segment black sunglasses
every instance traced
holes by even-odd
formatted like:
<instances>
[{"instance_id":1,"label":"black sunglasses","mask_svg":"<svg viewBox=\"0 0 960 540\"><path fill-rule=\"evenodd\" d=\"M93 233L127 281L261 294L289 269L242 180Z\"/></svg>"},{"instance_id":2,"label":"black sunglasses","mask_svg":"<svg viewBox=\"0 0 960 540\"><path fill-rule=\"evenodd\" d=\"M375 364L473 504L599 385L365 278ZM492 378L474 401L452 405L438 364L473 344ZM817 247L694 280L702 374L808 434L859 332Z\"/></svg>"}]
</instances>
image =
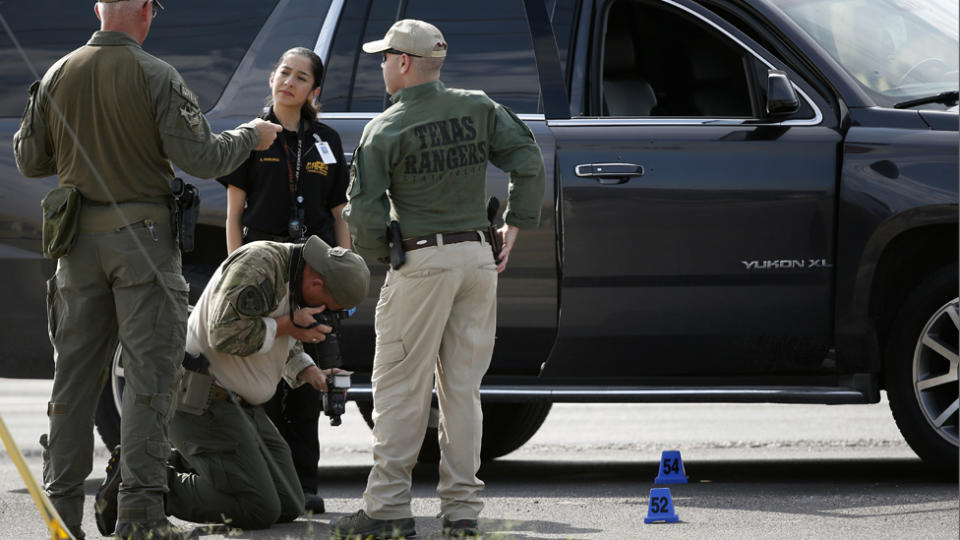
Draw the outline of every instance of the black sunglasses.
<instances>
[{"instance_id":1,"label":"black sunglasses","mask_svg":"<svg viewBox=\"0 0 960 540\"><path fill-rule=\"evenodd\" d=\"M406 54L407 56L420 58L421 56L390 48L382 52L382 62L387 62L387 55L390 54L399 55Z\"/></svg>"}]
</instances>

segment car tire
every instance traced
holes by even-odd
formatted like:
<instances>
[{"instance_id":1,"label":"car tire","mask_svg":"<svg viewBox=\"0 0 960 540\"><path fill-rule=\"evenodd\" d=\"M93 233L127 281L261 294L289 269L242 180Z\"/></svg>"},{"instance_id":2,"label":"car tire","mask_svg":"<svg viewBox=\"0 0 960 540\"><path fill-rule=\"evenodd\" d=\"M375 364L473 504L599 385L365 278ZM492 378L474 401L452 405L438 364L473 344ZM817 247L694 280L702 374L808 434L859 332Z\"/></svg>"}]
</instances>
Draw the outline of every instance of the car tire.
<instances>
[{"instance_id":1,"label":"car tire","mask_svg":"<svg viewBox=\"0 0 960 540\"><path fill-rule=\"evenodd\" d=\"M115 393L111 383L116 379L112 373L108 379L101 393L95 415L95 424L97 432L106 448L109 449L115 448L120 442L120 416L118 404L119 400L115 397ZM120 350L119 345L115 356ZM111 362L111 369L113 366L113 359Z\"/></svg>"},{"instance_id":2,"label":"car tire","mask_svg":"<svg viewBox=\"0 0 960 540\"><path fill-rule=\"evenodd\" d=\"M120 443L120 414L122 394L124 384L122 358L122 349L119 342L110 365L110 372L100 396L97 409L95 413L95 423L96 429L105 446L110 450ZM212 265L199 264L195 265L189 264L183 266L182 272L190 288L188 299L188 309L192 309L216 268Z\"/></svg>"},{"instance_id":3,"label":"car tire","mask_svg":"<svg viewBox=\"0 0 960 540\"><path fill-rule=\"evenodd\" d=\"M550 402L508 403L486 403L482 404L484 417L481 450L481 460L488 461L501 457L519 448L531 438L544 422L552 406ZM418 463L438 463L440 458L438 439L437 417L439 413L436 404L431 404L431 416L418 457ZM372 401L358 401L357 405L365 421L372 430L373 425L372 412Z\"/></svg>"},{"instance_id":4,"label":"car tire","mask_svg":"<svg viewBox=\"0 0 960 540\"><path fill-rule=\"evenodd\" d=\"M958 406L960 402L960 388L958 384L958 329L960 325L960 313L958 309L958 266L952 265L934 272L913 290L901 307L895 319L885 357L884 380L893 417L906 441L924 462L955 477L958 471Z\"/></svg>"}]
</instances>

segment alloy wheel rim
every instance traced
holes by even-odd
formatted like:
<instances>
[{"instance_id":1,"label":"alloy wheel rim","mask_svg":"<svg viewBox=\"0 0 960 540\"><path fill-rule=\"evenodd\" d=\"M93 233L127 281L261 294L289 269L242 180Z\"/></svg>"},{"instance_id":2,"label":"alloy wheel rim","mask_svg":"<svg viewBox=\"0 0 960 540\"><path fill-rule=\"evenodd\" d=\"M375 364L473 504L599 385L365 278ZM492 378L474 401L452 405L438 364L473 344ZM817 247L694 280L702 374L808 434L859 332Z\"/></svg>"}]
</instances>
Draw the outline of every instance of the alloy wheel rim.
<instances>
[{"instance_id":1,"label":"alloy wheel rim","mask_svg":"<svg viewBox=\"0 0 960 540\"><path fill-rule=\"evenodd\" d=\"M939 436L954 446L958 448L958 409L960 409L960 386L958 386L958 364L960 364L960 347L958 347L958 334L960 334L960 299L955 298L939 308L927 322L918 338L913 357L913 387L919 407L925 419Z\"/></svg>"}]
</instances>

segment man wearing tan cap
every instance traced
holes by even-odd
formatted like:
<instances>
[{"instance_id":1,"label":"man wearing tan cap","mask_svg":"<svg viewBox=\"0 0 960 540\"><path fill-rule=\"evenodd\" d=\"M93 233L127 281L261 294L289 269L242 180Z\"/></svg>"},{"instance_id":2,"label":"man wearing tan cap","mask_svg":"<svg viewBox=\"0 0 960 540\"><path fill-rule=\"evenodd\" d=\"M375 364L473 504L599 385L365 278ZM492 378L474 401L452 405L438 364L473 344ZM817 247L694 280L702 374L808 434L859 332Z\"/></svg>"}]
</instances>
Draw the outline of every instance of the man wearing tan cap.
<instances>
[{"instance_id":1,"label":"man wearing tan cap","mask_svg":"<svg viewBox=\"0 0 960 540\"><path fill-rule=\"evenodd\" d=\"M410 506L411 474L426 430L435 378L440 411L439 426L440 465L438 489L445 533L455 536L478 535L477 518L483 505L478 496L484 484L478 478L482 421L478 386L489 365L494 344L497 274L505 269L519 229L538 227L544 188L544 170L541 153L529 129L508 110L479 91L448 89L438 80L448 44L437 27L419 20L400 20L391 27L383 39L363 44L366 53L382 54L382 73L393 104L366 126L353 161L347 207L343 211L357 251L369 261L383 260L389 253L385 225L394 219L402 232L405 263L389 270L376 309L376 349L372 377L374 405L374 466L369 476L362 510L331 522L332 534L391 538L416 534ZM487 233L485 177L488 160L511 176L504 226L497 233L504 245L496 262Z\"/></svg>"},{"instance_id":2,"label":"man wearing tan cap","mask_svg":"<svg viewBox=\"0 0 960 540\"><path fill-rule=\"evenodd\" d=\"M180 455L171 462L165 508L167 514L199 523L222 522L242 529L261 529L296 519L304 511L304 498L289 447L261 406L272 397L282 377L293 389L305 383L325 392L327 376L334 370L320 370L303 350L302 343L321 343L332 328L315 321L315 313L353 308L367 296L370 270L360 256L341 247L331 247L313 235L303 245L262 241L249 243L237 249L218 267L189 317L186 350L193 357L184 362L185 373L177 392L177 409L168 433Z\"/></svg>"},{"instance_id":3,"label":"man wearing tan cap","mask_svg":"<svg viewBox=\"0 0 960 540\"><path fill-rule=\"evenodd\" d=\"M258 119L223 133L212 133L194 95L174 68L141 48L162 6L158 0L103 0L93 6L101 25L86 44L58 60L30 89L28 104L13 142L18 169L27 177L58 176L58 185L46 202L63 197L74 202L74 219L56 220L57 211L44 212L45 228L72 238L53 250L47 241L43 252L58 260L56 273L47 283L50 339L54 348L55 374L48 409L49 433L42 436L44 490L75 538L83 538L84 481L92 469L94 414L118 339L122 345L125 376L120 433L125 454L112 460L114 468L122 468L124 479L119 491L120 538L176 539L184 536L169 524L163 512L163 494L166 490L166 428L178 366L182 359L186 326L188 286L181 273L181 255L171 227L173 164L201 179L223 175L238 167L255 148L269 148L281 126Z\"/></svg>"}]
</instances>

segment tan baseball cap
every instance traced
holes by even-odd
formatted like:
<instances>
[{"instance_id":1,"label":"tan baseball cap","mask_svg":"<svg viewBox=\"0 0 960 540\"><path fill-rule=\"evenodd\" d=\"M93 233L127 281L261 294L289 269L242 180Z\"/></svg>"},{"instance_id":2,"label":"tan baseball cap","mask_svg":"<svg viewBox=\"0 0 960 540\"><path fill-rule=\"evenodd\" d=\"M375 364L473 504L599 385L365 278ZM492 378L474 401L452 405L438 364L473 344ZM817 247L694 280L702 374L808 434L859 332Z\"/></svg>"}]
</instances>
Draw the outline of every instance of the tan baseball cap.
<instances>
[{"instance_id":1,"label":"tan baseball cap","mask_svg":"<svg viewBox=\"0 0 960 540\"><path fill-rule=\"evenodd\" d=\"M363 259L355 253L342 247L331 247L314 234L308 238L303 248L302 255L306 263L325 278L325 282L333 296L342 309L349 309L359 304L366 297L369 287L370 271Z\"/></svg>"},{"instance_id":2,"label":"tan baseball cap","mask_svg":"<svg viewBox=\"0 0 960 540\"><path fill-rule=\"evenodd\" d=\"M412 19L404 19L393 24L382 39L364 43L362 48L365 53L379 53L390 49L394 49L414 56L425 57L446 57L447 43L438 28L424 21Z\"/></svg>"}]
</instances>

